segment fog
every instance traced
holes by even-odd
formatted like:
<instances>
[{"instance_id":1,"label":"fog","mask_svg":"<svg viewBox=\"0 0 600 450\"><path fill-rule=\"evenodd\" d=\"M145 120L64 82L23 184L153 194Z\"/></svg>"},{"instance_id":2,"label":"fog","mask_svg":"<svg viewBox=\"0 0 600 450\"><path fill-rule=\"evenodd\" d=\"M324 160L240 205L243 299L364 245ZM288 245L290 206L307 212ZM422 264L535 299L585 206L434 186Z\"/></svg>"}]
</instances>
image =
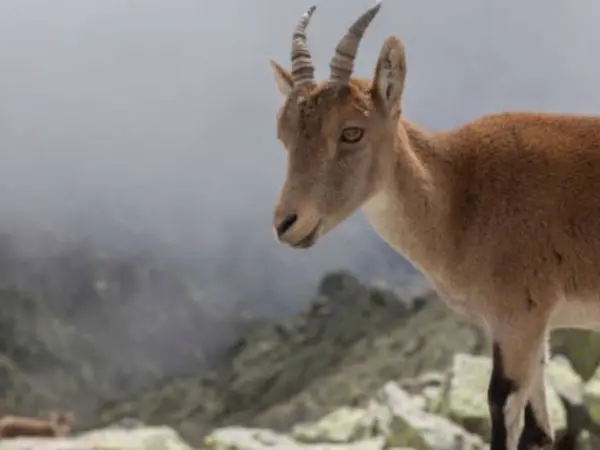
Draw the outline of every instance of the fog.
<instances>
[{"instance_id":1,"label":"fog","mask_svg":"<svg viewBox=\"0 0 600 450\"><path fill-rule=\"evenodd\" d=\"M145 247L157 250L165 257L195 265L199 279L224 284L234 279L249 303L270 300L278 309L294 308L285 292L310 290L322 271L345 267L365 272L370 278L391 276L377 265L386 248L358 213L309 251L299 252L277 245L271 231L271 215L285 172L285 153L275 138L275 114L282 100L267 65L270 57L288 66L292 29L308 4L300 1L194 0L3 0L0 4L0 228L30 239L39 234L51 234L58 242L89 238L114 252L131 252ZM409 67L403 108L408 117L432 129L450 128L485 113L514 109L600 113L599 5L591 0L545 2L508 0L494 3L471 0L421 0L417 2L387 1L362 40L355 73L370 78L381 43L392 33L405 40ZM319 78L326 76L334 46L347 27L372 2L363 0L320 1L307 35ZM400 257L393 256L403 269L408 270Z\"/></svg>"}]
</instances>

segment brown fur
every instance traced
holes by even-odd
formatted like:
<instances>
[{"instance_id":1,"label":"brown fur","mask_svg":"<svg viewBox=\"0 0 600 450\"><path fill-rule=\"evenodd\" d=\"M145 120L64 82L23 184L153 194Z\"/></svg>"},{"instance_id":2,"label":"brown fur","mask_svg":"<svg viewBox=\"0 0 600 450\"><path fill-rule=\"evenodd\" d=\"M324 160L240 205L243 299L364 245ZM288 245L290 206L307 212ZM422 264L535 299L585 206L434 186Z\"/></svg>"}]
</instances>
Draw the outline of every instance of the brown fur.
<instances>
[{"instance_id":1,"label":"brown fur","mask_svg":"<svg viewBox=\"0 0 600 450\"><path fill-rule=\"evenodd\" d=\"M506 406L506 421L515 422L527 401L534 403L535 415L550 436L539 360L544 358L546 337L552 329L564 327L594 328L600 325L600 116L530 112L510 112L487 115L451 130L432 133L404 118L401 103L406 73L405 49L399 38L389 37L381 49L372 80L353 78L348 86L331 86L324 81L296 91L287 70L271 61L278 88L286 99L278 116L278 137L288 152L288 172L273 218L279 241L295 248L309 248L360 207L380 236L424 273L449 306L468 316L488 330L501 351L503 375L515 384L513 404ZM348 126L364 129L364 137L356 144L340 142L341 130ZM516 426L511 424L505 448L516 448Z\"/></svg>"},{"instance_id":2,"label":"brown fur","mask_svg":"<svg viewBox=\"0 0 600 450\"><path fill-rule=\"evenodd\" d=\"M69 435L74 418L71 413L65 413L51 412L48 420L19 416L6 415L0 419L0 439L23 437L56 437Z\"/></svg>"}]
</instances>

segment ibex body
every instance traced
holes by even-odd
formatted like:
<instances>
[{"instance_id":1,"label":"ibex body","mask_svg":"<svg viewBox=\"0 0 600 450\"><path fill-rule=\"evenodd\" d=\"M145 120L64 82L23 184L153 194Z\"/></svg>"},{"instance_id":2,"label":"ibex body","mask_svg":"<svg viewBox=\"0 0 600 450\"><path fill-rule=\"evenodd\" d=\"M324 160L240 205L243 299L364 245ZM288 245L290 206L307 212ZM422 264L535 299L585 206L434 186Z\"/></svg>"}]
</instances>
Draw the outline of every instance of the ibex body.
<instances>
[{"instance_id":1,"label":"ibex body","mask_svg":"<svg viewBox=\"0 0 600 450\"><path fill-rule=\"evenodd\" d=\"M71 413L51 412L48 420L40 419L29 417L7 415L0 419L0 439L4 439L22 437L56 437L69 435L74 417Z\"/></svg>"},{"instance_id":2,"label":"ibex body","mask_svg":"<svg viewBox=\"0 0 600 450\"><path fill-rule=\"evenodd\" d=\"M401 103L406 73L405 46L395 37L388 38L381 49L371 81L351 77L354 60L362 34L379 9L378 3L354 23L336 49L329 80L316 82L304 31L314 10L312 6L302 18L293 35L291 72L271 60L276 83L285 100L278 116L278 137L288 151L288 172L273 219L278 240L295 248L308 248L360 207L380 236L424 273L448 305L482 325L493 337L493 369L488 395L492 427L491 450L508 450L550 447L554 438L547 410L543 375L547 337L552 329L564 327L592 328L600 325L600 117L523 112L488 115L447 132L430 132L404 118ZM524 428L519 426L524 413Z\"/></svg>"}]
</instances>

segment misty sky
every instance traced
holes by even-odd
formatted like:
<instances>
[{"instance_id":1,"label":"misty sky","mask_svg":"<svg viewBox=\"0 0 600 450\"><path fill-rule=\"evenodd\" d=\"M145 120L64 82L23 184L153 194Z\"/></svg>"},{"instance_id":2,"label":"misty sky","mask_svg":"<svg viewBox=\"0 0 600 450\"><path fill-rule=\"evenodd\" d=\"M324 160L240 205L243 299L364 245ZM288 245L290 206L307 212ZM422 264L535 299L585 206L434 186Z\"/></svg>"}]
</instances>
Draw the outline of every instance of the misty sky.
<instances>
[{"instance_id":1,"label":"misty sky","mask_svg":"<svg viewBox=\"0 0 600 450\"><path fill-rule=\"evenodd\" d=\"M355 217L309 252L297 252L277 245L272 237L271 215L285 172L285 154L275 137L275 114L281 100L268 66L269 57L288 65L293 26L309 4L303 1L193 0L3 0L0 5L0 227L49 231L66 240L89 234L119 245L125 232L144 236L183 255L201 257L207 264L228 257L227 269L247 280L280 287L283 281L266 268L275 266L282 274L304 269L315 276L323 270L343 266L354 267L378 242L361 217ZM363 76L371 76L379 48L387 36L394 33L406 41L408 66L404 114L434 130L455 126L484 113L515 109L600 113L600 31L597 27L600 5L590 0L480 2L476 0L386 0L361 44L356 71ZM349 24L372 2L364 0L327 0L319 3L308 33L318 77L326 76L333 48Z\"/></svg>"}]
</instances>

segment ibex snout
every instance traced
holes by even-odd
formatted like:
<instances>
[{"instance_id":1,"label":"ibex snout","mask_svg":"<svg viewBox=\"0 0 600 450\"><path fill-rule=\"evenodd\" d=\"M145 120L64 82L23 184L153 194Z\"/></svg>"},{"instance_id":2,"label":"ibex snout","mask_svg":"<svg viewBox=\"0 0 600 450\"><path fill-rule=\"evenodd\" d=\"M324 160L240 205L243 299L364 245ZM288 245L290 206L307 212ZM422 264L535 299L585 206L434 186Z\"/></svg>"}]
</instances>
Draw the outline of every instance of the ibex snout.
<instances>
[{"instance_id":1,"label":"ibex snout","mask_svg":"<svg viewBox=\"0 0 600 450\"><path fill-rule=\"evenodd\" d=\"M315 244L319 234L321 222L316 215L305 210L303 212L301 209L289 210L280 206L275 210L273 225L275 234L277 239L280 243L288 245L294 248L303 249L308 248Z\"/></svg>"},{"instance_id":2,"label":"ibex snout","mask_svg":"<svg viewBox=\"0 0 600 450\"><path fill-rule=\"evenodd\" d=\"M298 218L297 214L293 213L285 216L280 220L275 223L275 228L277 237L280 241L283 236L295 224Z\"/></svg>"}]
</instances>

